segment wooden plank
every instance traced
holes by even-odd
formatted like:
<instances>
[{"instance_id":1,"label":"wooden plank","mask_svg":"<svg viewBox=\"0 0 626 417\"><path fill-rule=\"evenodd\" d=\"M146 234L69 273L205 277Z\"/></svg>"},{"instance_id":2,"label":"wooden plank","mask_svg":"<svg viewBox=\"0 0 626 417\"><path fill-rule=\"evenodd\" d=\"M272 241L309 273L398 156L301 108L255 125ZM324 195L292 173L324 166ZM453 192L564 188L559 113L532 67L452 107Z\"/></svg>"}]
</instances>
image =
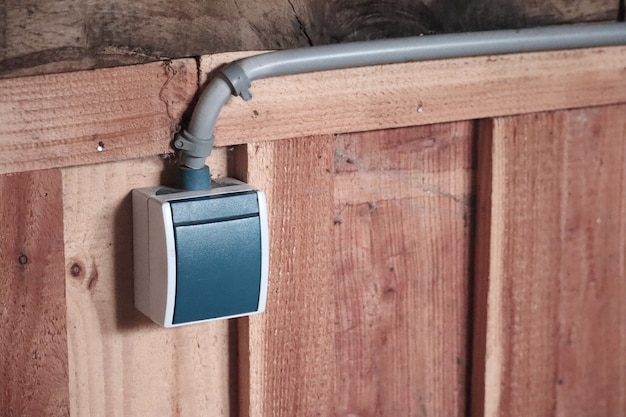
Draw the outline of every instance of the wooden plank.
<instances>
[{"instance_id":1,"label":"wooden plank","mask_svg":"<svg viewBox=\"0 0 626 417\"><path fill-rule=\"evenodd\" d=\"M335 415L404 416L414 415L465 416L465 388L467 371L468 276L472 181L473 137L473 122L446 124L339 136L335 152L336 184L347 182L352 186L335 186L335 256L336 308L335 345L337 366Z\"/></svg>"},{"instance_id":2,"label":"wooden plank","mask_svg":"<svg viewBox=\"0 0 626 417\"><path fill-rule=\"evenodd\" d=\"M585 0L579 1L557 0L538 1L534 0L475 0L469 1L447 0L396 0L381 2L366 0L358 0L346 1L336 0L334 1L317 1L312 4L314 27L321 27L323 35L339 42L410 36L411 35L503 29L508 29L539 26L543 25L605 20L612 21L616 19L618 14L618 0ZM318 39L316 31L309 31L314 42Z\"/></svg>"},{"instance_id":3,"label":"wooden plank","mask_svg":"<svg viewBox=\"0 0 626 417\"><path fill-rule=\"evenodd\" d=\"M342 70L290 76L255 81L252 87L253 99L248 102L238 99L231 99L222 111L215 131L217 144L222 145L289 138L311 135L356 132L542 111L626 102L626 73L623 66L626 61L626 47L608 48L442 60ZM201 72L210 71L215 67L202 60L200 66Z\"/></svg>"},{"instance_id":4,"label":"wooden plank","mask_svg":"<svg viewBox=\"0 0 626 417\"><path fill-rule=\"evenodd\" d=\"M169 171L173 163L153 157L145 159L63 169L65 228L65 272L67 284L67 319L68 323L70 407L72 416L194 416L203 415L230 416L232 366L233 358L229 339L228 321L164 330L133 308L132 212L130 194L132 188L171 182ZM214 174L223 174L225 170L226 150L218 150L210 159Z\"/></svg>"},{"instance_id":5,"label":"wooden plank","mask_svg":"<svg viewBox=\"0 0 626 417\"><path fill-rule=\"evenodd\" d=\"M191 0L170 3L159 0L111 0L105 3L83 0L24 0L0 2L0 77L10 77L134 64L170 58L186 57L219 52L258 49L282 49L291 47L445 32L457 32L534 26L561 23L616 19L619 0L547 0L540 2L533 0L476 0L470 1L448 0L388 0L384 2L365 0L272 0L243 4L237 1L223 0L201 3Z\"/></svg>"},{"instance_id":6,"label":"wooden plank","mask_svg":"<svg viewBox=\"0 0 626 417\"><path fill-rule=\"evenodd\" d=\"M7 416L67 416L69 412L67 337L65 299L62 194L61 173L57 170L0 176L0 222L2 229L0 236L0 292L2 299L0 306L0 404L0 414Z\"/></svg>"},{"instance_id":7,"label":"wooden plank","mask_svg":"<svg viewBox=\"0 0 626 417\"><path fill-rule=\"evenodd\" d=\"M336 284L333 275L333 233L332 192L333 138L328 136L248 145L244 163L239 169L243 178L266 192L270 226L270 277L266 313L240 321L241 398L240 416L260 416L333 415L334 381L334 309Z\"/></svg>"},{"instance_id":8,"label":"wooden plank","mask_svg":"<svg viewBox=\"0 0 626 417\"><path fill-rule=\"evenodd\" d=\"M491 135L480 138L489 154L479 168L479 181L489 199L478 204L491 204L489 216L479 218L479 256L476 280L482 288L477 291L476 305L486 304L485 312L477 311L475 328L484 327L484 339L474 344L484 362L478 366L473 385L479 390L473 394L475 416L525 415L583 415L606 416L625 415L626 409L626 308L623 302L626 294L626 105L494 119Z\"/></svg>"},{"instance_id":9,"label":"wooden plank","mask_svg":"<svg viewBox=\"0 0 626 417\"><path fill-rule=\"evenodd\" d=\"M253 85L254 99L248 103L235 98L229 102L219 118L216 130L216 145L220 146L314 135L356 132L523 113L626 102L626 46L570 51L446 60L352 69L260 80ZM95 163L160 154L170 152L171 134L196 91L195 63L189 59L164 65L152 64L79 73L5 80L0 80L0 173ZM204 74L232 55L202 59L201 69ZM101 142L104 146L100 153L97 148Z\"/></svg>"},{"instance_id":10,"label":"wooden plank","mask_svg":"<svg viewBox=\"0 0 626 417\"><path fill-rule=\"evenodd\" d=\"M169 142L182 114L188 106L197 87L196 63L188 59L167 64L157 63L134 67L124 67L95 71L13 79L0 81L0 112L2 120L0 130L0 173L112 161L166 153L170 152Z\"/></svg>"},{"instance_id":11,"label":"wooden plank","mask_svg":"<svg viewBox=\"0 0 626 417\"><path fill-rule=\"evenodd\" d=\"M305 1L293 0L289 1L269 0L245 4L228 0L218 0L202 4L193 0L181 0L173 4L159 0L113 0L103 3L86 0L41 0L37 1L2 1L0 8L0 78L126 65L219 52L238 50L288 48L310 44L298 21L306 18L295 13Z\"/></svg>"}]
</instances>

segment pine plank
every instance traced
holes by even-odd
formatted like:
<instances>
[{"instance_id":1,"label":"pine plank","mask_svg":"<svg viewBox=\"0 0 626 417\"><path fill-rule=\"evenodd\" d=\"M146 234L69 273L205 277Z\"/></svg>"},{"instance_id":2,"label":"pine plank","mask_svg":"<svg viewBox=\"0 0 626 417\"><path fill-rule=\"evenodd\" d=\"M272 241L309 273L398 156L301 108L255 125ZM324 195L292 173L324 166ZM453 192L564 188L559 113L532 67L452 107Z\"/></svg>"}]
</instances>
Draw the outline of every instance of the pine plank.
<instances>
[{"instance_id":1,"label":"pine plank","mask_svg":"<svg viewBox=\"0 0 626 417\"><path fill-rule=\"evenodd\" d=\"M217 145L228 145L315 135L357 132L543 111L618 103L626 101L626 73L623 66L626 61L626 47L606 48L453 59L349 69L288 76L254 81L251 91L254 98L248 102L232 97L221 113L215 131ZM211 72L223 60L210 57L200 61L200 72ZM239 58L242 53L238 53L232 58Z\"/></svg>"},{"instance_id":2,"label":"pine plank","mask_svg":"<svg viewBox=\"0 0 626 417\"><path fill-rule=\"evenodd\" d=\"M173 133L197 88L196 64L194 60L187 59L169 63L155 63L140 66L12 79L0 81L0 173L106 162L167 153L171 151L169 144Z\"/></svg>"},{"instance_id":3,"label":"pine plank","mask_svg":"<svg viewBox=\"0 0 626 417\"><path fill-rule=\"evenodd\" d=\"M225 321L172 329L161 328L135 310L133 303L133 265L131 188L171 183L170 169L173 162L154 157L143 159L69 168L63 169L65 228L65 273L67 285L67 310L69 353L69 379L71 416L197 416L201 415L230 416L231 399L232 366L237 354L229 340L229 325ZM223 175L225 171L226 151L221 148L210 157L214 174Z\"/></svg>"},{"instance_id":4,"label":"pine plank","mask_svg":"<svg viewBox=\"0 0 626 417\"><path fill-rule=\"evenodd\" d=\"M69 410L67 336L65 302L62 183L60 170L53 170L0 176L0 221L2 228L0 235L0 292L2 299L0 306L0 401L0 414L4 416L68 416Z\"/></svg>"},{"instance_id":5,"label":"pine plank","mask_svg":"<svg viewBox=\"0 0 626 417\"><path fill-rule=\"evenodd\" d=\"M333 155L333 137L327 136L247 145L237 168L244 179L266 192L268 205L270 236L270 278L266 313L239 321L241 373L240 416L294 416L298 415L325 416L333 415L334 381L334 293L336 289L332 263L333 251L332 177Z\"/></svg>"},{"instance_id":6,"label":"pine plank","mask_svg":"<svg viewBox=\"0 0 626 417\"><path fill-rule=\"evenodd\" d=\"M216 129L216 147L321 134L348 133L552 110L626 102L626 47L607 48L422 62L325 72L255 81L253 88L254 99L246 103L239 99L231 99L220 116ZM166 63L157 63L84 72L0 80L0 173L89 164L169 153L172 131L177 128L197 89L196 63L190 59ZM243 55L236 53L201 58L200 69L202 79L219 64Z\"/></svg>"},{"instance_id":7,"label":"pine plank","mask_svg":"<svg viewBox=\"0 0 626 417\"><path fill-rule=\"evenodd\" d=\"M479 218L476 305L486 305L484 311L477 310L475 328L484 329L475 342L476 357L483 357L483 363L475 365L473 416L527 415L582 416L623 416L626 411L626 309L623 301L626 297L626 107L621 105L494 119L492 126L484 127L480 150L486 154L479 164L479 212L488 214Z\"/></svg>"},{"instance_id":8,"label":"pine plank","mask_svg":"<svg viewBox=\"0 0 626 417\"><path fill-rule=\"evenodd\" d=\"M318 135L366 131L489 117L626 102L626 75L623 64L626 60L626 47L607 48L422 62L335 71L261 80L254 83L252 102L231 99L219 118L216 128L216 146L220 146ZM159 63L75 73L0 80L0 173L4 173L96 163L169 153L172 134L197 90L196 64L190 59L163 64ZM242 55L238 53L201 58L201 79L218 64ZM104 150L97 151L101 142Z\"/></svg>"},{"instance_id":9,"label":"pine plank","mask_svg":"<svg viewBox=\"0 0 626 417\"><path fill-rule=\"evenodd\" d=\"M399 416L427 415L465 416L465 388L467 371L468 276L472 181L473 122L446 124L339 136L335 152L335 184L348 184L335 187L335 251L334 256L336 291L335 357L337 362L336 393L336 415Z\"/></svg>"}]
</instances>

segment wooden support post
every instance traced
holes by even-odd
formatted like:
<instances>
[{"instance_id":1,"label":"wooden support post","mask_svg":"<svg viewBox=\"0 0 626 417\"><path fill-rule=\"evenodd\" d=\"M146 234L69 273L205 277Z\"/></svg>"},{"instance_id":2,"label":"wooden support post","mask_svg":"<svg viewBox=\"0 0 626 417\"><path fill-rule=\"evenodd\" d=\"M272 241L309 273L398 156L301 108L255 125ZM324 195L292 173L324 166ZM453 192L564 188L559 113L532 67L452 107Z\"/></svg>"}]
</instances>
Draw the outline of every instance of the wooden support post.
<instances>
[{"instance_id":1,"label":"wooden support post","mask_svg":"<svg viewBox=\"0 0 626 417\"><path fill-rule=\"evenodd\" d=\"M333 137L324 137L301 139L247 145L247 165L246 180L266 192L270 225L270 277L267 310L264 314L240 320L241 398L240 416L258 416L333 415L335 367L334 363L335 281L333 274L333 221L332 210L333 188Z\"/></svg>"},{"instance_id":2,"label":"wooden support post","mask_svg":"<svg viewBox=\"0 0 626 417\"><path fill-rule=\"evenodd\" d=\"M626 303L626 132L625 105L497 118L484 126L479 148L482 153L478 171L479 203L476 284L476 307L476 328L473 416L570 415L616 416L626 414Z\"/></svg>"}]
</instances>

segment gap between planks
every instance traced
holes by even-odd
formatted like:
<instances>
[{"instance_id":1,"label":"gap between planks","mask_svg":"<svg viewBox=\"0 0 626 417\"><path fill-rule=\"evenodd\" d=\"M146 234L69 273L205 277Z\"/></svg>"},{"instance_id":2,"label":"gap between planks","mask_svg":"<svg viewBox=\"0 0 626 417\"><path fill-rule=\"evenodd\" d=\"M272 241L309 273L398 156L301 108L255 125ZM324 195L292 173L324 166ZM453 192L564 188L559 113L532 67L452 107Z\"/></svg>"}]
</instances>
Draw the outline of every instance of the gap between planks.
<instances>
[{"instance_id":1,"label":"gap between planks","mask_svg":"<svg viewBox=\"0 0 626 417\"><path fill-rule=\"evenodd\" d=\"M221 146L317 135L356 132L564 109L605 105L626 102L626 47L614 47L453 59L357 68L280 77L255 81L252 90L254 99L248 103L238 99L229 100L216 125L216 146ZM198 88L198 71L202 80L219 65L250 53L228 53L202 57L197 65L193 59L80 72L0 80L0 173L6 173L138 158L171 152L170 140L184 113L189 110Z\"/></svg>"}]
</instances>

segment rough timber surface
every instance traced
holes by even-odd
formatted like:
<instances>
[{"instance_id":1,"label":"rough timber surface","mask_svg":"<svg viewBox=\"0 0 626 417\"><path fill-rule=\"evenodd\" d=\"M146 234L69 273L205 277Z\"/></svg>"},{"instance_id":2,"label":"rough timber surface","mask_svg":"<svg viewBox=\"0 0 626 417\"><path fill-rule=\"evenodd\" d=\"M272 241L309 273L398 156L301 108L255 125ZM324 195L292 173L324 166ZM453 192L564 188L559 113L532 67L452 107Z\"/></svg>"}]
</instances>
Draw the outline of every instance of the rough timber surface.
<instances>
[{"instance_id":1,"label":"rough timber surface","mask_svg":"<svg viewBox=\"0 0 626 417\"><path fill-rule=\"evenodd\" d=\"M236 346L231 346L228 322L224 321L165 330L135 310L133 303L133 269L131 188L172 183L166 174L172 162L156 157L140 160L124 161L63 169L65 232L65 273L67 289L67 306L70 410L72 416L111 417L138 416L230 416L232 379L236 380L236 372L232 372ZM222 175L225 170L226 152L220 149L210 157L213 174Z\"/></svg>"},{"instance_id":2,"label":"rough timber surface","mask_svg":"<svg viewBox=\"0 0 626 417\"><path fill-rule=\"evenodd\" d=\"M61 172L56 170L0 176L0 293L2 297L0 304L0 403L0 416L42 416L63 417L69 414L67 338L65 299L63 229L63 202Z\"/></svg>"},{"instance_id":3,"label":"rough timber surface","mask_svg":"<svg viewBox=\"0 0 626 417\"><path fill-rule=\"evenodd\" d=\"M475 306L485 306L476 313L473 415L491 417L507 415L608 416L625 415L626 408L626 231L626 105L613 106L499 118L483 127L480 138L478 180L479 186L477 285Z\"/></svg>"},{"instance_id":4,"label":"rough timber surface","mask_svg":"<svg viewBox=\"0 0 626 417\"><path fill-rule=\"evenodd\" d=\"M155 63L131 67L122 67L92 71L0 80L0 173L79 165L136 158L170 152L169 141L183 113L188 107L197 88L196 64L194 60L180 60L170 63Z\"/></svg>"},{"instance_id":5,"label":"rough timber surface","mask_svg":"<svg viewBox=\"0 0 626 417\"><path fill-rule=\"evenodd\" d=\"M182 0L175 2L156 0L113 0L104 2L92 0L4 0L0 5L0 77L12 77L134 64L221 52L260 49L280 49L349 41L439 33L512 28L572 22L615 20L618 15L619 0L548 0L540 2L532 0L330 0L268 0L247 3L229 0L204 1Z\"/></svg>"},{"instance_id":6,"label":"rough timber surface","mask_svg":"<svg viewBox=\"0 0 626 417\"><path fill-rule=\"evenodd\" d=\"M333 223L332 200L333 136L326 136L308 140L298 139L247 145L247 165L241 173L247 181L265 191L267 196L270 236L270 281L268 293L268 303L264 314L240 321L241 397L241 416L294 416L298 415L327 416L333 415L333 408L335 365L334 361L335 341L333 330L335 319L335 297L336 284L333 274Z\"/></svg>"},{"instance_id":7,"label":"rough timber surface","mask_svg":"<svg viewBox=\"0 0 626 417\"><path fill-rule=\"evenodd\" d=\"M466 404L465 386L467 374L468 273L472 183L473 122L453 123L338 136L335 148L334 229L335 326L336 394L335 415L400 416L405 415L464 416Z\"/></svg>"},{"instance_id":8,"label":"rough timber surface","mask_svg":"<svg viewBox=\"0 0 626 417\"><path fill-rule=\"evenodd\" d=\"M216 146L220 146L318 135L357 132L534 112L626 102L626 46L567 51L458 59L380 66L275 78L256 81L251 89L254 97L249 103L235 98L230 100L221 114L216 127ZM179 125L184 111L189 108L197 89L196 63L192 59L163 64L157 63L76 73L0 80L0 173L89 164L168 153L173 132ZM201 79L218 64L240 57L239 53L202 58L200 63Z\"/></svg>"},{"instance_id":9,"label":"rough timber surface","mask_svg":"<svg viewBox=\"0 0 626 417\"><path fill-rule=\"evenodd\" d=\"M369 415L374 416L427 414L462 416L465 409L466 348L468 249L471 190L473 122L346 135L254 143L239 149L238 174L268 193L271 243L270 270L271 279L266 313L239 322L240 366L240 410L242 415Z\"/></svg>"}]
</instances>

